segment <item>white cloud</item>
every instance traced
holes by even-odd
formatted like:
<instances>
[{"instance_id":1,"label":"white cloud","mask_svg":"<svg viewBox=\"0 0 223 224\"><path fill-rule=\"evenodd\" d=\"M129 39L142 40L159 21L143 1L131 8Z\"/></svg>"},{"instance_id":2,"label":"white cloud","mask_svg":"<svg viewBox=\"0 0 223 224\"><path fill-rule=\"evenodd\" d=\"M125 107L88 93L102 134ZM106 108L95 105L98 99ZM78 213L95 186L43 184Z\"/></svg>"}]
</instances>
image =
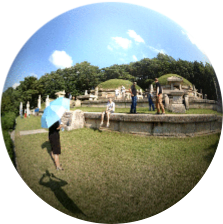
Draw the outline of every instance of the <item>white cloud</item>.
<instances>
[{"instance_id":1,"label":"white cloud","mask_svg":"<svg viewBox=\"0 0 223 224\"><path fill-rule=\"evenodd\" d=\"M71 56L68 55L65 51L61 51L55 50L52 54L49 59L49 61L53 64L58 68L62 68L71 67L73 63L73 61L71 57Z\"/></svg>"},{"instance_id":2,"label":"white cloud","mask_svg":"<svg viewBox=\"0 0 223 224\"><path fill-rule=\"evenodd\" d=\"M166 50L161 49L157 49L151 46L148 46L150 49L151 50L156 53L158 54L159 53L166 54L165 51Z\"/></svg>"},{"instance_id":3,"label":"white cloud","mask_svg":"<svg viewBox=\"0 0 223 224\"><path fill-rule=\"evenodd\" d=\"M137 57L134 55L132 56L134 61L138 61Z\"/></svg>"},{"instance_id":4,"label":"white cloud","mask_svg":"<svg viewBox=\"0 0 223 224\"><path fill-rule=\"evenodd\" d=\"M196 39L198 38L196 38L189 33L185 31L181 30L182 34L187 36L187 37L191 42L193 44L197 46L200 51L202 51L202 53L204 53L205 55L205 53L201 47L201 46L196 43L198 43L200 42Z\"/></svg>"},{"instance_id":5,"label":"white cloud","mask_svg":"<svg viewBox=\"0 0 223 224\"><path fill-rule=\"evenodd\" d=\"M127 34L137 42L140 43L145 43L144 39L133 30L128 30Z\"/></svg>"},{"instance_id":6,"label":"white cloud","mask_svg":"<svg viewBox=\"0 0 223 224\"><path fill-rule=\"evenodd\" d=\"M14 83L12 87L15 89L17 88L15 87L17 87L21 84L19 83Z\"/></svg>"},{"instance_id":7,"label":"white cloud","mask_svg":"<svg viewBox=\"0 0 223 224\"><path fill-rule=\"evenodd\" d=\"M120 47L121 47L126 50L127 49L131 47L132 41L126 38L118 37L112 37L112 41L113 40L116 42L112 44L114 45L113 46L117 48Z\"/></svg>"}]
</instances>

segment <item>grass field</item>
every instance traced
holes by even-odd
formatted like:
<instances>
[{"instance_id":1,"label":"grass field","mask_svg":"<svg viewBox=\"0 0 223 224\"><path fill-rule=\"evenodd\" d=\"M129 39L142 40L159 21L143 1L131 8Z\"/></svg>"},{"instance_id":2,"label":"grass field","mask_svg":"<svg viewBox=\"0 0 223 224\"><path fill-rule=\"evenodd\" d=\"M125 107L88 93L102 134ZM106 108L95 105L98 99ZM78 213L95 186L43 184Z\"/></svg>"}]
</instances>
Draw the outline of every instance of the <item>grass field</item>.
<instances>
[{"instance_id":1,"label":"grass field","mask_svg":"<svg viewBox=\"0 0 223 224\"><path fill-rule=\"evenodd\" d=\"M113 89L121 87L123 85L124 85L126 89L130 89L133 84L132 82L128 80L118 79L112 79L108 80L104 82L99 84L98 86L99 90L100 88L107 89ZM139 87L137 84L136 86L136 90L137 88L138 90L142 87Z\"/></svg>"},{"instance_id":2,"label":"grass field","mask_svg":"<svg viewBox=\"0 0 223 224\"><path fill-rule=\"evenodd\" d=\"M39 126L40 117L32 117L25 119L17 118L15 143L18 167L20 174L29 187L41 198L49 204L59 210L67 214L81 219L99 223L111 223L130 222L150 217L170 207L181 199L196 185L207 169L211 162L216 150L220 135L216 134L202 137L186 138L181 139L171 138L142 137L114 132L103 132L86 128L60 133L62 152L60 159L65 171L56 171L50 156L50 146L47 133L24 136L20 136L18 131L31 129Z\"/></svg>"}]
</instances>

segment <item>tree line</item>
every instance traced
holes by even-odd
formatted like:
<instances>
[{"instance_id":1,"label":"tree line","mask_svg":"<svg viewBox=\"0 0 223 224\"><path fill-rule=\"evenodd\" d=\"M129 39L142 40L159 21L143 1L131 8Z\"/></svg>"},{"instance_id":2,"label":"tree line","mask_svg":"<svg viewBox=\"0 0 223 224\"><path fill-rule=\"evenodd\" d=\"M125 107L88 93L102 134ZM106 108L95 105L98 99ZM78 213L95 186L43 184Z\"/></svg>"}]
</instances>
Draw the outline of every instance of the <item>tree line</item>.
<instances>
[{"instance_id":1,"label":"tree line","mask_svg":"<svg viewBox=\"0 0 223 224\"><path fill-rule=\"evenodd\" d=\"M137 84L143 89L147 89L157 76L158 78L166 74L177 74L183 77L195 85L198 90L202 89L203 94L207 94L208 99L217 100L218 92L220 91L219 84L217 80L215 72L211 64L194 61L194 62L185 61L180 59L176 60L170 56L159 53L156 57L151 59L145 58L139 61L121 65L115 64L111 66L99 69L99 67L92 65L86 61L76 64L70 68L60 69L47 73L38 79L36 77L32 76L25 77L24 81L20 81L20 85L14 89L15 88L10 87L3 93L2 98L1 112L3 116L6 112L13 112L18 114L20 102L25 106L26 102L29 101L31 109L32 108L37 106L38 95L42 95L42 100L46 100L47 94L52 99L56 98L55 93L62 90L69 92L74 96L83 95L84 91L93 89L100 83L110 79L123 79L133 81L137 81Z\"/></svg>"}]
</instances>

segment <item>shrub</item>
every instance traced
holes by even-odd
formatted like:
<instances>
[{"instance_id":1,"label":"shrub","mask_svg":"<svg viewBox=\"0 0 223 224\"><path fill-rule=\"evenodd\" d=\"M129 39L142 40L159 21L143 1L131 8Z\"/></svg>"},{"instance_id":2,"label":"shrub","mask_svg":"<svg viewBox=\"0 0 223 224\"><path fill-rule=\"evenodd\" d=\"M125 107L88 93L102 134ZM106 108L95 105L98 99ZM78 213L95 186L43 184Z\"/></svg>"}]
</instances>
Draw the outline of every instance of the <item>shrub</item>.
<instances>
[{"instance_id":1,"label":"shrub","mask_svg":"<svg viewBox=\"0 0 223 224\"><path fill-rule=\"evenodd\" d=\"M9 112L5 114L1 118L1 123L3 132L3 136L5 144L7 150L11 160L15 166L14 162L14 158L13 143L11 137L9 133L9 131L13 129L14 127L16 116L17 115L13 112Z\"/></svg>"},{"instance_id":2,"label":"shrub","mask_svg":"<svg viewBox=\"0 0 223 224\"><path fill-rule=\"evenodd\" d=\"M1 120L2 129L5 130L9 130L14 128L15 121L16 115L14 112L8 112L10 113L6 113L3 117L2 115Z\"/></svg>"},{"instance_id":3,"label":"shrub","mask_svg":"<svg viewBox=\"0 0 223 224\"><path fill-rule=\"evenodd\" d=\"M6 148L8 152L9 156L13 163L14 163L14 158L13 145L10 135L8 132L9 131L3 130L3 136Z\"/></svg>"}]
</instances>

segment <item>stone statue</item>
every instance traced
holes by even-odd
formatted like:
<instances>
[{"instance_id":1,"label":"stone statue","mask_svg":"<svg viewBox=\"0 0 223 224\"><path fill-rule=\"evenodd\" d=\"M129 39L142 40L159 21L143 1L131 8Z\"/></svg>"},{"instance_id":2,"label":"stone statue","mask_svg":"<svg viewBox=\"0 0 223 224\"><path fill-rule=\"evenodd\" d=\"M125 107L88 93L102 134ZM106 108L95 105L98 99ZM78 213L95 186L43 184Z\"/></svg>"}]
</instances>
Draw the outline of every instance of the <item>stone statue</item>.
<instances>
[{"instance_id":1,"label":"stone statue","mask_svg":"<svg viewBox=\"0 0 223 224\"><path fill-rule=\"evenodd\" d=\"M49 96L48 94L45 102L45 107L49 106L50 103Z\"/></svg>"},{"instance_id":2,"label":"stone statue","mask_svg":"<svg viewBox=\"0 0 223 224\"><path fill-rule=\"evenodd\" d=\"M23 115L23 104L24 103L20 102L19 113L22 118Z\"/></svg>"},{"instance_id":3,"label":"stone statue","mask_svg":"<svg viewBox=\"0 0 223 224\"><path fill-rule=\"evenodd\" d=\"M169 98L167 94L164 94L165 110L166 109L170 108L169 107Z\"/></svg>"},{"instance_id":4,"label":"stone statue","mask_svg":"<svg viewBox=\"0 0 223 224\"><path fill-rule=\"evenodd\" d=\"M41 109L41 95L39 95L37 107L40 109Z\"/></svg>"},{"instance_id":5,"label":"stone statue","mask_svg":"<svg viewBox=\"0 0 223 224\"><path fill-rule=\"evenodd\" d=\"M150 93L152 93L154 91L153 86L151 83L150 88Z\"/></svg>"},{"instance_id":6,"label":"stone statue","mask_svg":"<svg viewBox=\"0 0 223 224\"><path fill-rule=\"evenodd\" d=\"M26 107L27 111L27 116L30 116L30 104L28 100Z\"/></svg>"},{"instance_id":7,"label":"stone statue","mask_svg":"<svg viewBox=\"0 0 223 224\"><path fill-rule=\"evenodd\" d=\"M184 97L185 102L185 106L186 110L189 110L189 98L188 94L185 94Z\"/></svg>"}]
</instances>

